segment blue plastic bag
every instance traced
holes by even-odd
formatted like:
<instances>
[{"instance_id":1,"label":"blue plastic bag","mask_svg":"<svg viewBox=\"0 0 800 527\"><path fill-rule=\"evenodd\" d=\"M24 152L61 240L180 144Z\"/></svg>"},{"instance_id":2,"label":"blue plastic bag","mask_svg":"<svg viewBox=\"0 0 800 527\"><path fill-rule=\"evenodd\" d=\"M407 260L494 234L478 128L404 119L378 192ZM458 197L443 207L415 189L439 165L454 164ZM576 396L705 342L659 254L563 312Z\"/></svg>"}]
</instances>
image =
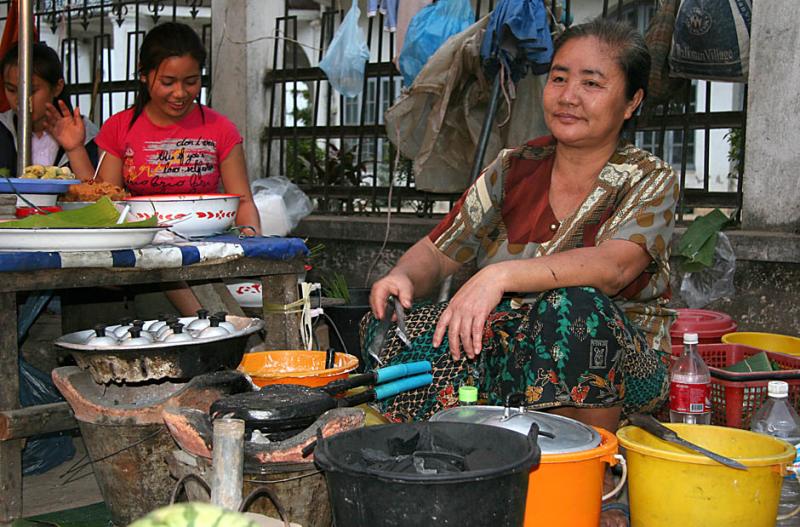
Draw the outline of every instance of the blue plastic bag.
<instances>
[{"instance_id":1,"label":"blue plastic bag","mask_svg":"<svg viewBox=\"0 0 800 527\"><path fill-rule=\"evenodd\" d=\"M31 475L43 473L74 457L75 449L71 438L67 432L60 432L34 436L28 440L22 454L22 475ZM59 402L63 399L48 375L35 368L20 357L19 367L20 383L20 402L23 407Z\"/></svg>"},{"instance_id":2,"label":"blue plastic bag","mask_svg":"<svg viewBox=\"0 0 800 527\"><path fill-rule=\"evenodd\" d=\"M334 89L346 97L355 97L362 92L366 62L369 58L369 51L366 40L358 24L360 13L357 0L353 0L351 8L334 35L329 47L319 66L325 73Z\"/></svg>"},{"instance_id":3,"label":"blue plastic bag","mask_svg":"<svg viewBox=\"0 0 800 527\"><path fill-rule=\"evenodd\" d=\"M415 15L410 22L398 61L398 66L406 86L410 86L428 60L450 37L463 31L473 23L475 16L469 0L440 0L435 3L426 6Z\"/></svg>"},{"instance_id":4,"label":"blue plastic bag","mask_svg":"<svg viewBox=\"0 0 800 527\"><path fill-rule=\"evenodd\" d=\"M27 476L42 473L72 458L76 452L68 431L34 436L28 440L22 454L22 473ZM53 383L49 375L32 366L19 355L19 400L22 407L60 402L64 400ZM18 345L21 345L29 330L43 309L50 303L55 307L51 302L52 290L38 293L31 293L19 309L18 328Z\"/></svg>"}]
</instances>

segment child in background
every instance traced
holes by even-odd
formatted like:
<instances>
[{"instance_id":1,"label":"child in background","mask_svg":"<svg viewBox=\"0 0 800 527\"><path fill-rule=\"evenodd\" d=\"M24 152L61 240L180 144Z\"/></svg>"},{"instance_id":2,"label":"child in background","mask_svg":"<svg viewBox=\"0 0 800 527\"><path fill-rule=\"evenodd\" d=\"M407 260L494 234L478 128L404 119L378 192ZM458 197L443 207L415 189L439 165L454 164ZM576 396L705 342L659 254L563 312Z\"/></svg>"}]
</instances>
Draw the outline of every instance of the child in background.
<instances>
[{"instance_id":1,"label":"child in background","mask_svg":"<svg viewBox=\"0 0 800 527\"><path fill-rule=\"evenodd\" d=\"M31 88L32 114L32 165L67 166L81 179L88 179L92 176L98 153L94 140L98 128L89 120L81 116L79 108L72 109L66 93L62 64L55 50L38 41L33 46L33 66ZM17 116L19 81L18 50L16 46L9 50L0 62L4 90L12 109L0 114L0 168L8 168L11 178L20 175L24 167L17 167ZM65 125L76 120L85 131L80 137L65 132ZM55 112L57 107L64 119L51 125L47 112Z\"/></svg>"},{"instance_id":2,"label":"child in background","mask_svg":"<svg viewBox=\"0 0 800 527\"><path fill-rule=\"evenodd\" d=\"M252 197L247 176L241 134L226 117L199 103L201 87L201 71L207 54L198 35L186 24L169 22L154 27L144 37L139 53L139 89L133 106L110 117L103 125L97 137L101 158L98 175L102 181L125 188L134 195L173 194L197 194L219 192L220 182L225 192L241 195L236 224L251 227L255 234L260 234L259 217ZM61 112L51 116L51 124L62 123L70 136L79 137L84 133L79 122Z\"/></svg>"},{"instance_id":3,"label":"child in background","mask_svg":"<svg viewBox=\"0 0 800 527\"><path fill-rule=\"evenodd\" d=\"M103 125L97 137L97 143L101 151L98 179L127 189L133 195L214 193L219 191L220 182L224 192L241 195L235 223L247 228L245 234L261 234L259 217L249 186L241 136L235 126L224 116L200 104L201 73L207 54L198 35L186 24L168 22L154 27L144 37L139 53L139 87L134 106L110 117ZM168 297L184 316L192 314L201 306L189 289L183 284L176 284L175 288L166 292ZM73 137L80 137L83 131L79 122L71 120L64 124ZM53 115L52 123L68 120L68 115Z\"/></svg>"}]
</instances>

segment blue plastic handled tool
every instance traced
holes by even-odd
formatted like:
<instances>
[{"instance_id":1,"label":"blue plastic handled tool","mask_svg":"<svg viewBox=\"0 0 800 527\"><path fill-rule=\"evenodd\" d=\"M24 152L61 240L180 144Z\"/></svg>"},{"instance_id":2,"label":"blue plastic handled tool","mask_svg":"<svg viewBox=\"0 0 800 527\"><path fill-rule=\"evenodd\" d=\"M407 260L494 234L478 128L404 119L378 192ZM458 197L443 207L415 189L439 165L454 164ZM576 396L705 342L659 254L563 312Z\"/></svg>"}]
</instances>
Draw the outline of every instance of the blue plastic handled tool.
<instances>
[{"instance_id":1,"label":"blue plastic handled tool","mask_svg":"<svg viewBox=\"0 0 800 527\"><path fill-rule=\"evenodd\" d=\"M429 385L432 381L432 375L429 373L424 373L377 386L374 389L376 400L381 400L398 394L402 392L411 390Z\"/></svg>"},{"instance_id":2,"label":"blue plastic handled tool","mask_svg":"<svg viewBox=\"0 0 800 527\"><path fill-rule=\"evenodd\" d=\"M379 384L409 376L414 375L431 372L432 368L431 362L427 360L389 366L361 374L352 375L348 378L334 381L321 388L330 395L341 393L349 389L359 386Z\"/></svg>"},{"instance_id":3,"label":"blue plastic handled tool","mask_svg":"<svg viewBox=\"0 0 800 527\"><path fill-rule=\"evenodd\" d=\"M425 360L414 362L390 366L381 368L375 371L376 377L376 383L379 384L401 378L424 373L428 373L432 371L432 365L430 361Z\"/></svg>"}]
</instances>

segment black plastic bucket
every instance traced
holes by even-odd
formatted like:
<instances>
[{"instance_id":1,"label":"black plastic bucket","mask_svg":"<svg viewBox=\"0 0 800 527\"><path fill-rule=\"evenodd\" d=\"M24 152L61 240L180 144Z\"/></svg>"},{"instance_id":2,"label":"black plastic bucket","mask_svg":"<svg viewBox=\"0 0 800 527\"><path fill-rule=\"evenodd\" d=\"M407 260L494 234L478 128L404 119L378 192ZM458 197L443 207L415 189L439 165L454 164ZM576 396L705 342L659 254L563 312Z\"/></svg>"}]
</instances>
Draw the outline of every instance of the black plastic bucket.
<instances>
[{"instance_id":1,"label":"black plastic bucket","mask_svg":"<svg viewBox=\"0 0 800 527\"><path fill-rule=\"evenodd\" d=\"M330 344L336 349L358 357L360 361L362 356L359 337L359 327L360 321L366 313L370 311L369 300L370 288L349 288L350 302L346 304L326 307L325 311L338 331L338 337L336 331L329 331Z\"/></svg>"},{"instance_id":2,"label":"black plastic bucket","mask_svg":"<svg viewBox=\"0 0 800 527\"><path fill-rule=\"evenodd\" d=\"M394 424L370 427L345 432L319 440L314 454L317 466L325 472L335 525L339 527L359 526L388 527L439 525L465 527L514 527L523 525L529 474L540 458L535 424L528 437L512 431L486 425L442 422L423 422L410 424ZM461 472L423 473L401 473L379 469L364 462L365 448L369 456L384 455L391 458L402 448L412 443L418 437L424 437L434 447L423 452L463 456L467 470Z\"/></svg>"}]
</instances>

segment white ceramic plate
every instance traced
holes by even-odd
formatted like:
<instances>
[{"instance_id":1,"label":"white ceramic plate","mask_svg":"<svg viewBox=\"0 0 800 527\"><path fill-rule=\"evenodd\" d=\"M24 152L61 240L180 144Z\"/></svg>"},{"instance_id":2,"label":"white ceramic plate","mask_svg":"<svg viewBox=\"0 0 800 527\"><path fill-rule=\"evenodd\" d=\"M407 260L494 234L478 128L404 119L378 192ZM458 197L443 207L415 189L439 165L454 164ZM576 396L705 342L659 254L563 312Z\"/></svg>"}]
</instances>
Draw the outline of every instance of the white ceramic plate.
<instances>
[{"instance_id":1,"label":"white ceramic plate","mask_svg":"<svg viewBox=\"0 0 800 527\"><path fill-rule=\"evenodd\" d=\"M32 204L39 207L46 206L55 206L58 198L58 194L22 194L17 197L16 204L17 208L29 207L30 205L23 200L23 197Z\"/></svg>"},{"instance_id":2,"label":"white ceramic plate","mask_svg":"<svg viewBox=\"0 0 800 527\"><path fill-rule=\"evenodd\" d=\"M0 251L66 252L83 251L98 251L141 248L151 243L156 234L161 231L164 227L146 227L144 228L42 228L20 229L0 229Z\"/></svg>"}]
</instances>

